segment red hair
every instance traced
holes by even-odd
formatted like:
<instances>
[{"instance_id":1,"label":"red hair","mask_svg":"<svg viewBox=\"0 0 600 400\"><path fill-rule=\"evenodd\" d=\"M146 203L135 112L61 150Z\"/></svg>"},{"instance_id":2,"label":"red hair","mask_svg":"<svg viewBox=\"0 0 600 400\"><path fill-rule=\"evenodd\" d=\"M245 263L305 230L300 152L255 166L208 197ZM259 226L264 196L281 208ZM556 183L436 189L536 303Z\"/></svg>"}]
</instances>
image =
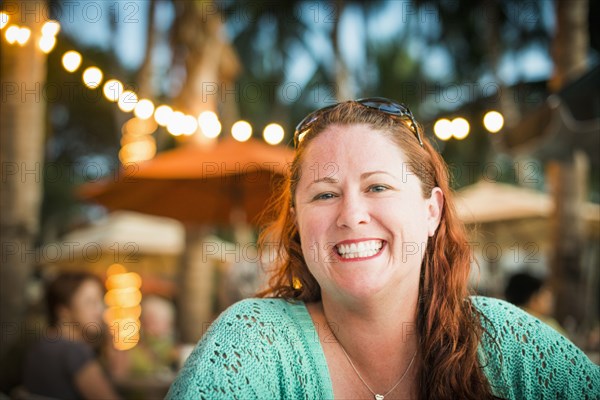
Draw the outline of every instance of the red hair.
<instances>
[{"instance_id":1,"label":"red hair","mask_svg":"<svg viewBox=\"0 0 600 400\"><path fill-rule=\"evenodd\" d=\"M268 213L275 217L262 231L259 237L259 247L264 254L268 247L274 246L275 254L268 288L258 295L313 302L321 299L321 291L319 285L307 268L301 248L299 235L291 212L298 182L300 178L303 155L310 141L330 125L365 124L389 137L405 154L409 170L420 179L423 197L430 197L433 187L439 187L443 193L445 201L439 226L433 237L429 238L421 267L418 304L416 314L419 343L420 370L418 375L419 399L489 399L494 398L488 381L478 361L477 349L484 330L479 319L480 315L469 299L468 281L471 265L471 257L464 227L457 217L451 193L447 168L441 156L423 136L424 144L422 148L413 132L396 118L360 105L354 102L344 102L320 115L299 145L288 177L279 188Z\"/></svg>"}]
</instances>

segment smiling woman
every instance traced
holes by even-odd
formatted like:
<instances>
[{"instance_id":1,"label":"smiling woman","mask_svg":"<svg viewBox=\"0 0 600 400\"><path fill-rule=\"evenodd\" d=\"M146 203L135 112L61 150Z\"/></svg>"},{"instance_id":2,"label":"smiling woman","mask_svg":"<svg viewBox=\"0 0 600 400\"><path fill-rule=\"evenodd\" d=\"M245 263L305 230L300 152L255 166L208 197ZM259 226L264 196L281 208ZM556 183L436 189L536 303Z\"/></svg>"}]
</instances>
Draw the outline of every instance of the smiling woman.
<instances>
[{"instance_id":1,"label":"smiling woman","mask_svg":"<svg viewBox=\"0 0 600 400\"><path fill-rule=\"evenodd\" d=\"M442 159L425 138L407 107L391 100L375 98L340 103L311 113L298 125L295 136L296 154L288 178L273 206L276 217L262 232L260 243L265 254L275 246L271 284L259 297L242 301L224 312L197 346L169 392L168 398L351 399L440 399L594 398L600 391L600 369L567 339L526 313L500 300L470 295L466 284L470 269L470 253L463 226L456 216L446 168Z\"/></svg>"}]
</instances>

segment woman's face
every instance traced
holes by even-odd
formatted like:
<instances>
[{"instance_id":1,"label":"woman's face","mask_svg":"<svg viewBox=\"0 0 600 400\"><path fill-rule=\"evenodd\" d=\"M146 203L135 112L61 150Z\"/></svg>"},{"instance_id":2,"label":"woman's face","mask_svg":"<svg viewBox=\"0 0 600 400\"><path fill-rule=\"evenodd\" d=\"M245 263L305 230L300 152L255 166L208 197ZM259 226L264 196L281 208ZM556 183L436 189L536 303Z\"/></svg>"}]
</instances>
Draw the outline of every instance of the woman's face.
<instances>
[{"instance_id":1,"label":"woman's face","mask_svg":"<svg viewBox=\"0 0 600 400\"><path fill-rule=\"evenodd\" d=\"M72 297L70 307L64 310L64 319L72 323L76 323L79 329L87 331L92 335L97 333L102 321L102 314L104 310L103 293L101 285L94 280L88 279L81 283L79 287Z\"/></svg>"},{"instance_id":2,"label":"woman's face","mask_svg":"<svg viewBox=\"0 0 600 400\"><path fill-rule=\"evenodd\" d=\"M431 197L423 198L420 180L407 168L406 158L401 149L382 133L364 125L339 126L332 125L312 140L307 146L301 167L302 173L296 192L294 213L301 239L302 249L308 268L318 282L324 294L330 297L364 299L388 294L396 296L414 294L418 287L420 267L428 238L434 234L439 222L444 197L439 188L434 188Z\"/></svg>"}]
</instances>

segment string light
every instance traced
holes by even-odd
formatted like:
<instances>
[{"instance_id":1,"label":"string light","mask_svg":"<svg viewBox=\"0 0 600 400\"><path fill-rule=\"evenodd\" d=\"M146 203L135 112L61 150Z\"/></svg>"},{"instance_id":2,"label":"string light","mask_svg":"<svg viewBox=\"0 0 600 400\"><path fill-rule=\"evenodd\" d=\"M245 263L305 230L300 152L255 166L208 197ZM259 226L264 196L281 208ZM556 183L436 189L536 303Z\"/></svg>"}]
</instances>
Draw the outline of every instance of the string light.
<instances>
[{"instance_id":1,"label":"string light","mask_svg":"<svg viewBox=\"0 0 600 400\"><path fill-rule=\"evenodd\" d=\"M455 139L462 140L468 136L470 130L470 126L467 120L461 117L459 117L452 120L452 134Z\"/></svg>"},{"instance_id":2,"label":"string light","mask_svg":"<svg viewBox=\"0 0 600 400\"><path fill-rule=\"evenodd\" d=\"M54 47L56 43L56 38L53 36L42 36L39 41L38 43L39 47L42 51L43 52L47 54L51 52Z\"/></svg>"},{"instance_id":3,"label":"string light","mask_svg":"<svg viewBox=\"0 0 600 400\"><path fill-rule=\"evenodd\" d=\"M168 123L170 117L173 112L172 108L167 105L162 105L158 107L157 107L154 114L155 121L161 126L165 127Z\"/></svg>"},{"instance_id":4,"label":"string light","mask_svg":"<svg viewBox=\"0 0 600 400\"><path fill-rule=\"evenodd\" d=\"M67 51L62 58L62 63L64 68L69 72L73 73L78 69L81 64L82 60L81 54L75 51Z\"/></svg>"},{"instance_id":5,"label":"string light","mask_svg":"<svg viewBox=\"0 0 600 400\"><path fill-rule=\"evenodd\" d=\"M141 119L146 119L151 118L154 112L154 105L151 100L146 99L142 99L135 105L134 114L135 116Z\"/></svg>"},{"instance_id":6,"label":"string light","mask_svg":"<svg viewBox=\"0 0 600 400\"><path fill-rule=\"evenodd\" d=\"M122 83L115 79L111 79L106 81L103 88L103 93L106 99L112 102L118 102L120 97L123 92L124 88Z\"/></svg>"},{"instance_id":7,"label":"string light","mask_svg":"<svg viewBox=\"0 0 600 400\"><path fill-rule=\"evenodd\" d=\"M485 114L483 119L484 127L491 133L496 133L500 131L503 127L504 123L504 119L502 114L496 111L490 111Z\"/></svg>"},{"instance_id":8,"label":"string light","mask_svg":"<svg viewBox=\"0 0 600 400\"><path fill-rule=\"evenodd\" d=\"M134 110L138 101L138 97L134 92L129 90L125 90L119 98L118 103L118 107L124 112L130 112Z\"/></svg>"},{"instance_id":9,"label":"string light","mask_svg":"<svg viewBox=\"0 0 600 400\"><path fill-rule=\"evenodd\" d=\"M125 123L122 128L123 132L122 147L119 157L122 161L135 159L140 160L152 158L156 152L156 143L151 133L157 128L157 124L166 128L169 133L175 136L184 135L192 135L200 129L202 134L209 138L216 138L221 132L222 126L216 114L211 111L205 111L196 118L178 111L174 111L169 105L162 105L156 108L150 99L138 100L137 94L130 90L124 90L123 84L116 79L110 79L103 84L103 95L109 102L117 102L119 109L125 112L134 111L136 124L146 121L150 122L150 117L155 117L143 130L130 129ZM60 23L54 20L48 20L42 26L38 46L42 52L48 54L55 48L57 41L57 36L61 29ZM20 27L14 24L7 27L5 37L9 44L18 44L23 47L31 37L32 33L28 27ZM101 85L104 78L103 72L97 67L88 67L82 74L83 83L90 89L96 89ZM72 74L79 69L82 63L82 56L78 51L70 50L63 54L61 61L63 68ZM262 135L269 144L279 144L284 136L284 129L278 124L273 123L266 126ZM249 139L252 134L252 127L247 121L238 121L232 128L232 134L237 140L244 141ZM0 11L0 29L4 29L8 24L10 17L4 12Z\"/></svg>"},{"instance_id":10,"label":"string light","mask_svg":"<svg viewBox=\"0 0 600 400\"><path fill-rule=\"evenodd\" d=\"M182 135L184 130L182 124L183 126L183 122L184 114L178 111L174 111L171 115L168 122L167 126L167 130L170 134L174 136L178 136Z\"/></svg>"},{"instance_id":11,"label":"string light","mask_svg":"<svg viewBox=\"0 0 600 400\"><path fill-rule=\"evenodd\" d=\"M60 30L60 25L57 21L52 20L46 21L43 26L41 31L43 36L56 36Z\"/></svg>"},{"instance_id":12,"label":"string light","mask_svg":"<svg viewBox=\"0 0 600 400\"><path fill-rule=\"evenodd\" d=\"M264 129L263 136L266 142L272 145L279 144L283 140L284 136L284 130L282 126L276 123L272 123L267 125Z\"/></svg>"},{"instance_id":13,"label":"string light","mask_svg":"<svg viewBox=\"0 0 600 400\"><path fill-rule=\"evenodd\" d=\"M241 120L233 124L231 129L232 135L235 139L241 142L247 141L251 137L252 133L252 127L247 121Z\"/></svg>"},{"instance_id":14,"label":"string light","mask_svg":"<svg viewBox=\"0 0 600 400\"><path fill-rule=\"evenodd\" d=\"M29 39L31 35L31 31L29 28L25 27L21 27L20 29L19 27L16 37L16 41L19 45L24 46L27 42Z\"/></svg>"},{"instance_id":15,"label":"string light","mask_svg":"<svg viewBox=\"0 0 600 400\"><path fill-rule=\"evenodd\" d=\"M206 111L201 113L198 117L198 123L202 133L209 138L216 138L221 132L222 127L219 121L217 116L214 112L210 111Z\"/></svg>"},{"instance_id":16,"label":"string light","mask_svg":"<svg viewBox=\"0 0 600 400\"><path fill-rule=\"evenodd\" d=\"M452 124L450 120L444 118L437 120L434 126L434 134L441 140L446 141L452 137Z\"/></svg>"},{"instance_id":17,"label":"string light","mask_svg":"<svg viewBox=\"0 0 600 400\"><path fill-rule=\"evenodd\" d=\"M19 34L19 27L15 25L10 25L5 32L5 37L8 43L12 45L13 44L17 41L17 38Z\"/></svg>"},{"instance_id":18,"label":"string light","mask_svg":"<svg viewBox=\"0 0 600 400\"><path fill-rule=\"evenodd\" d=\"M9 20L9 16L4 12L0 12L0 29L2 29L7 25Z\"/></svg>"},{"instance_id":19,"label":"string light","mask_svg":"<svg viewBox=\"0 0 600 400\"><path fill-rule=\"evenodd\" d=\"M86 86L91 89L95 89L101 84L103 77L103 73L99 68L95 67L88 67L83 74L83 81Z\"/></svg>"},{"instance_id":20,"label":"string light","mask_svg":"<svg viewBox=\"0 0 600 400\"><path fill-rule=\"evenodd\" d=\"M191 136L192 135L196 132L198 128L198 124L197 119L190 115L184 115L181 122L182 134L187 136Z\"/></svg>"}]
</instances>

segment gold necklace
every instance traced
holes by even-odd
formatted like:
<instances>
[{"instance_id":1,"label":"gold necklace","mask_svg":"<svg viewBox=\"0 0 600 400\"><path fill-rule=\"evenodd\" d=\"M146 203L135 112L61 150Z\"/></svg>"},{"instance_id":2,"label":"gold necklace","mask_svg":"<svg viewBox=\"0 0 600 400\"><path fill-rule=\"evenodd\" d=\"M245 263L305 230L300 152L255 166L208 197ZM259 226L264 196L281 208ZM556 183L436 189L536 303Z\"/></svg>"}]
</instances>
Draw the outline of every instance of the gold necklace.
<instances>
[{"instance_id":1,"label":"gold necklace","mask_svg":"<svg viewBox=\"0 0 600 400\"><path fill-rule=\"evenodd\" d=\"M374 392L362 377L355 366L345 349L337 337L337 336L327 321L328 326L330 330L343 352L349 363L359 378L365 386L374 396L374 400L384 400L385 396L392 392L404 379L411 367L416 357L417 352L416 350L408 366L400 378L393 387L384 394L378 394Z\"/></svg>"}]
</instances>

